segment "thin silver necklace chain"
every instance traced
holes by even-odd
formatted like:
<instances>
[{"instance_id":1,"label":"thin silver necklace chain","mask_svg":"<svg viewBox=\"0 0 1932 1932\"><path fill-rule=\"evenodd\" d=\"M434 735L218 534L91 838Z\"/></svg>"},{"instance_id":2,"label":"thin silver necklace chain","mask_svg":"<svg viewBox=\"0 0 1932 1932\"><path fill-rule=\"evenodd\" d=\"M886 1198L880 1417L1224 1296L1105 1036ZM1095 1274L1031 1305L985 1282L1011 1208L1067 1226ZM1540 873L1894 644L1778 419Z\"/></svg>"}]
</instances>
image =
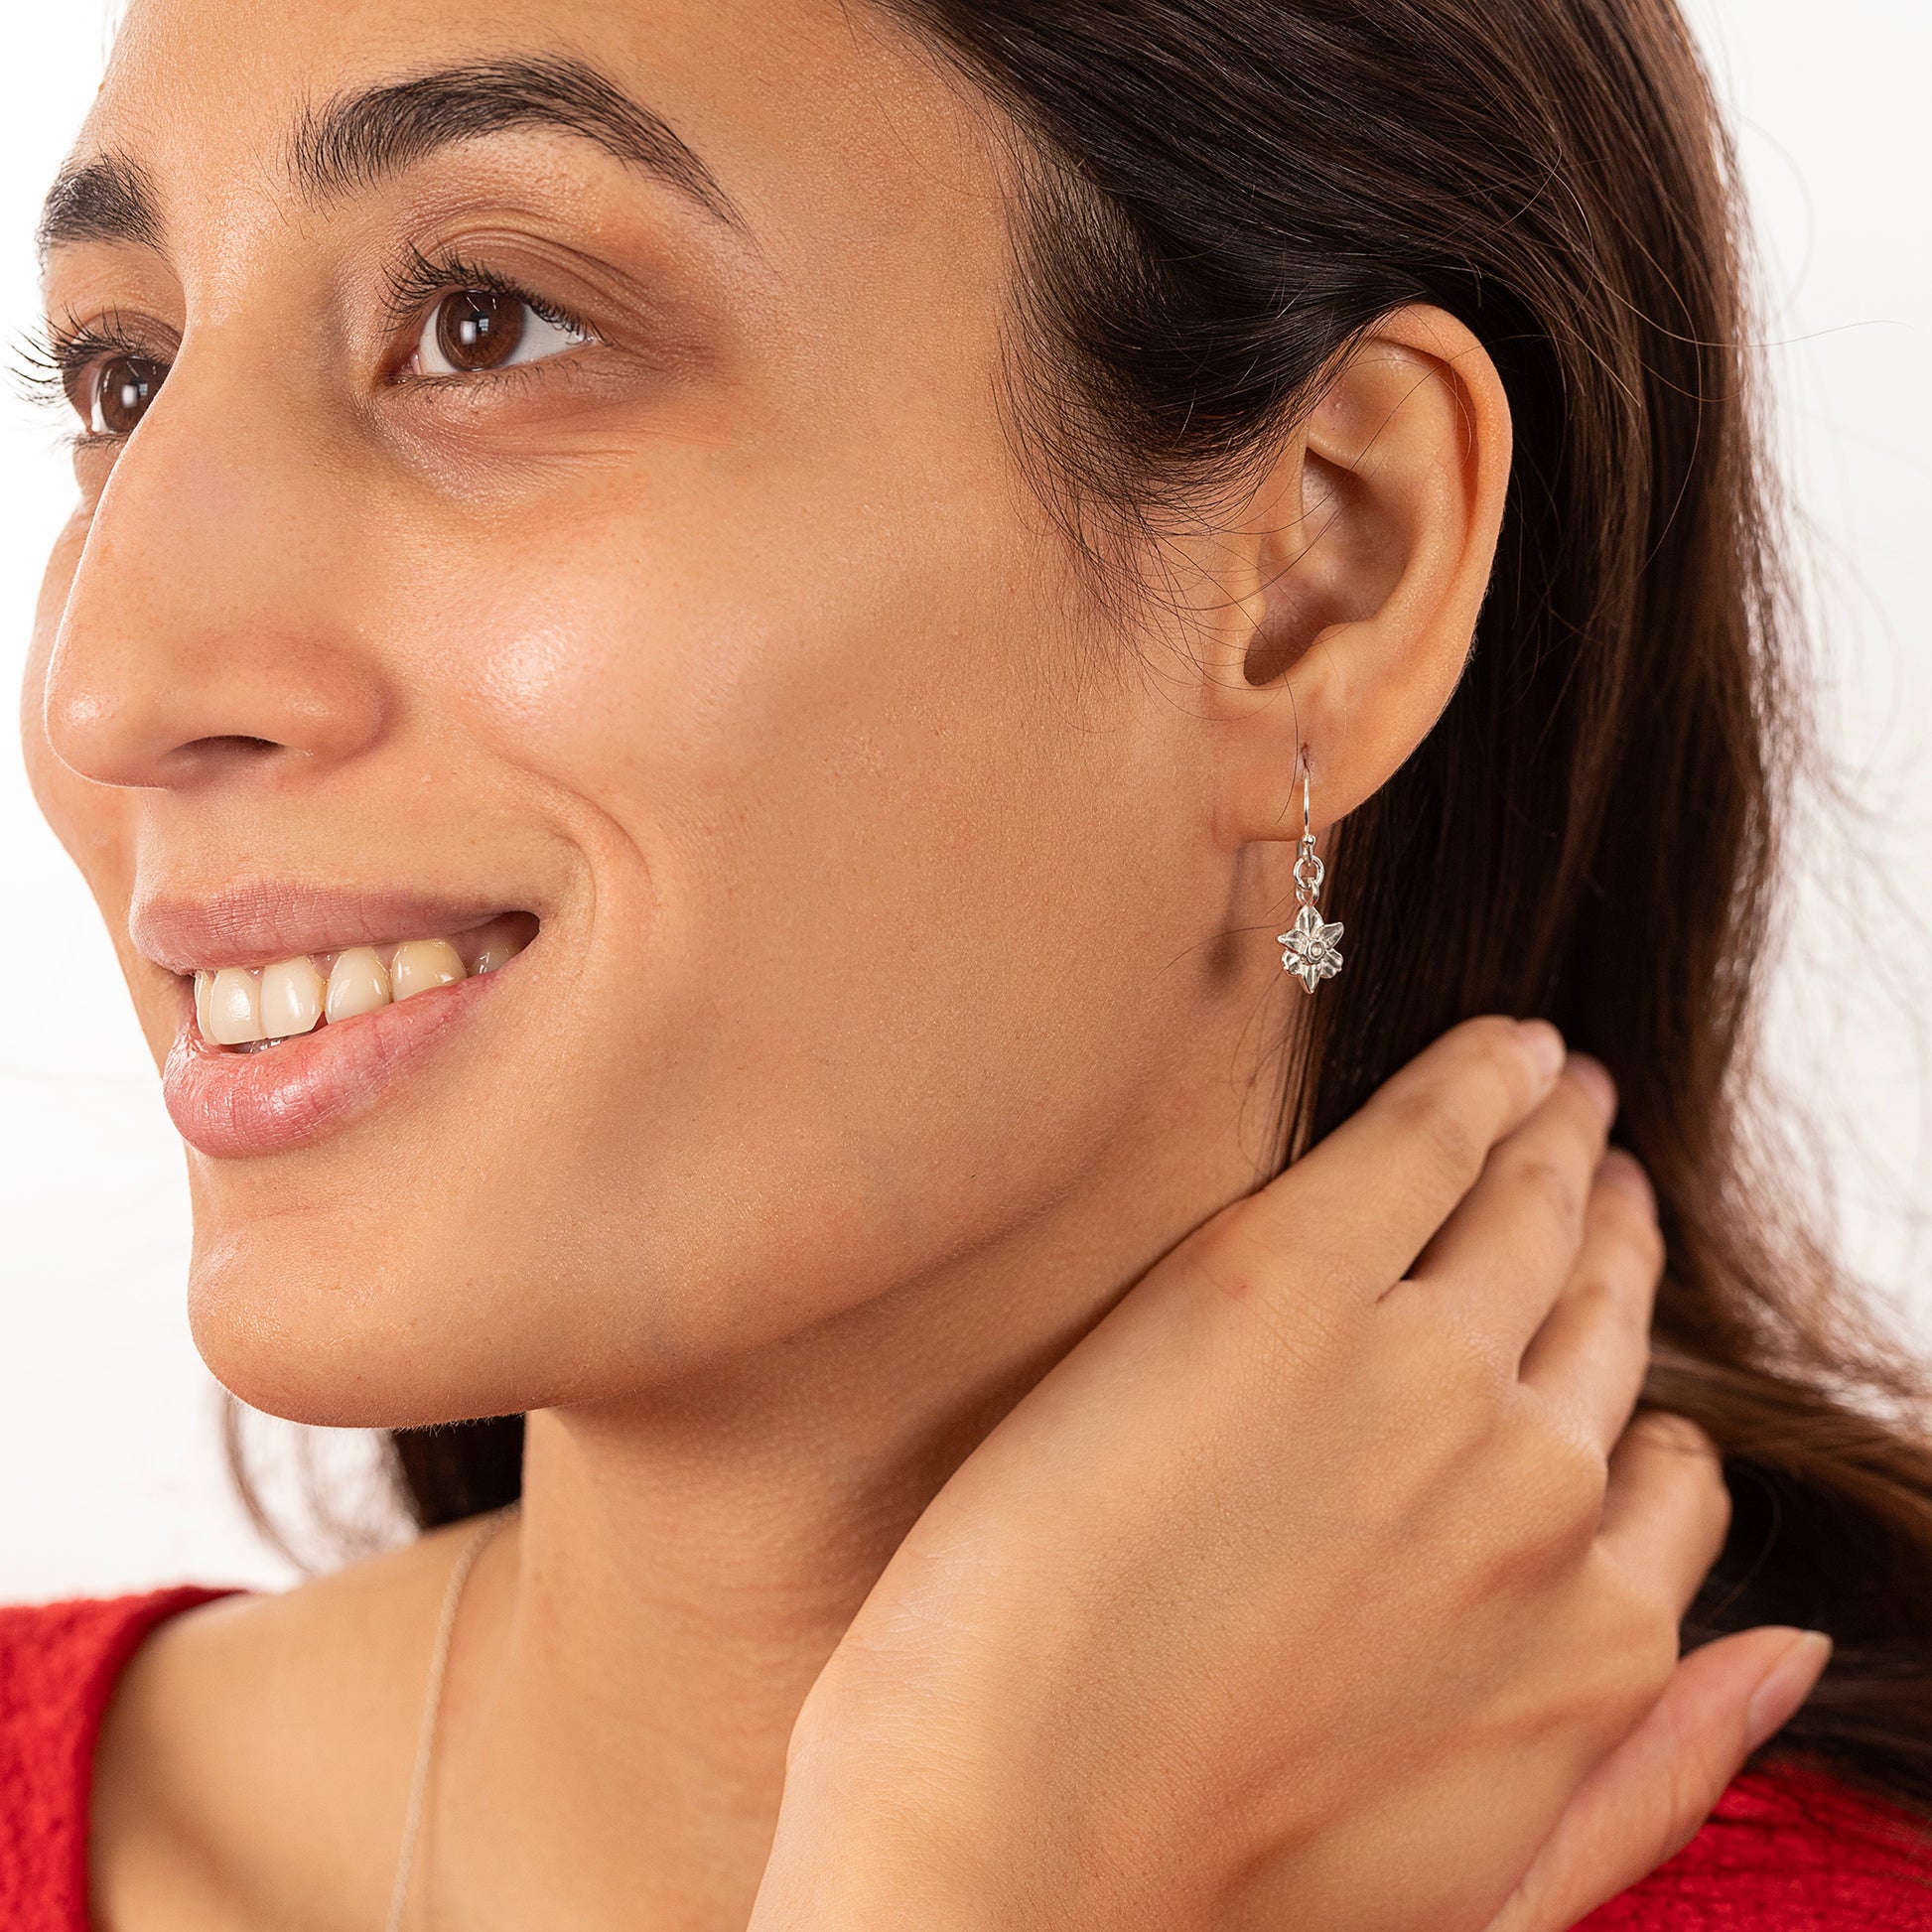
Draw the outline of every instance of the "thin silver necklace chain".
<instances>
[{"instance_id":1,"label":"thin silver necklace chain","mask_svg":"<svg viewBox=\"0 0 1932 1932\"><path fill-rule=\"evenodd\" d=\"M412 1779L385 1932L402 1932L432 1772L448 1663L456 1625L466 1587L477 1562L493 1539L516 1515L516 1504L493 1514L476 1530L459 1555L446 1584L430 1664Z\"/></svg>"}]
</instances>

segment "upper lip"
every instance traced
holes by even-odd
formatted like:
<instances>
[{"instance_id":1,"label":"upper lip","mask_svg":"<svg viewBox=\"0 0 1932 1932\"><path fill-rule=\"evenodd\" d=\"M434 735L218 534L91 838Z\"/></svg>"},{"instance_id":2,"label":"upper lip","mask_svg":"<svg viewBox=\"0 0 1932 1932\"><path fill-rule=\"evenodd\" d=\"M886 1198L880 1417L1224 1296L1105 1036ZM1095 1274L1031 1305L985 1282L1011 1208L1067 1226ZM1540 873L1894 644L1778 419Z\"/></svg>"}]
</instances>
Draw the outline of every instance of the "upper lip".
<instances>
[{"instance_id":1,"label":"upper lip","mask_svg":"<svg viewBox=\"0 0 1932 1932\"><path fill-rule=\"evenodd\" d=\"M155 964L182 977L212 968L263 966L304 954L337 952L350 947L460 934L503 913L523 909L516 900L495 896L428 894L380 889L325 888L287 880L229 882L204 893L158 890L138 893L130 910L129 933L136 950Z\"/></svg>"}]
</instances>

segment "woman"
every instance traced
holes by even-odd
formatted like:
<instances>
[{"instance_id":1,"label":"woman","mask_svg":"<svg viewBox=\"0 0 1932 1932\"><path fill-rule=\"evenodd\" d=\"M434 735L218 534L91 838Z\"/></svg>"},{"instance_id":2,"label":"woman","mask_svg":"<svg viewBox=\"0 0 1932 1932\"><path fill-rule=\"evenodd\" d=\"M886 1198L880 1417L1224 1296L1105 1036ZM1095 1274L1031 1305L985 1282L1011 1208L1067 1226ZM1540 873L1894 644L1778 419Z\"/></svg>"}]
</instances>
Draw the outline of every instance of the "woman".
<instances>
[{"instance_id":1,"label":"woman","mask_svg":"<svg viewBox=\"0 0 1932 1932\"><path fill-rule=\"evenodd\" d=\"M25 715L38 795L101 900L191 1155L197 1341L231 1390L280 1416L390 1430L425 1525L481 1519L280 1598L24 1612L13 1625L17 1923L111 1926L885 1925L1560 1927L1608 1904L1601 1924L1932 1924L1914 1810L1932 1804L1932 1460L1900 1423L1908 1375L1854 1350L1824 1263L1764 1210L1739 1113L1794 714L1750 414L1724 145L1682 24L1665 0L1037 5L909 0L510 0L482 19L443 0L354 8L138 0L44 225L53 375L79 415L80 507L51 566ZM1664 1248L1651 1395L1699 1428L1632 1414ZM1819 1679L1780 1761L1720 1792Z\"/></svg>"}]
</instances>

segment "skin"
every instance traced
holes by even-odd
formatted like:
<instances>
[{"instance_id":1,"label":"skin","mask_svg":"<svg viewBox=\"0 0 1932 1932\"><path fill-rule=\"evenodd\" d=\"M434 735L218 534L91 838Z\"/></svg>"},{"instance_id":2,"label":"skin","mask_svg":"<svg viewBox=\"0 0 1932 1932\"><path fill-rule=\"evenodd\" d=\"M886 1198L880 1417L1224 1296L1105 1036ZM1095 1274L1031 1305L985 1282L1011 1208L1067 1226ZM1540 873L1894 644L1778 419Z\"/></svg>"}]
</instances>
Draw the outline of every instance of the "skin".
<instances>
[{"instance_id":1,"label":"skin","mask_svg":"<svg viewBox=\"0 0 1932 1932\"><path fill-rule=\"evenodd\" d=\"M1751 1630L1678 1660L1678 1622L1722 1541L1729 1509L1711 1446L1681 1418L1649 1415L1627 1429L1662 1250L1647 1182L1626 1156L1602 1158L1612 1087L1592 1063L1524 1065L1524 1030L1490 1019L1454 1029L1269 1188L1215 1217L1172 1254L991 1434L914 1526L807 1699L755 1929L899 1923L911 1897L925 1926L1208 1927L1237 1932L1308 1923L1340 1932L1563 1932L1683 1843L1744 1756L1810 1688L1828 1646L1792 1631Z\"/></svg>"},{"instance_id":2,"label":"skin","mask_svg":"<svg viewBox=\"0 0 1932 1932\"><path fill-rule=\"evenodd\" d=\"M145 908L277 883L478 897L542 921L516 968L365 1112L274 1157L191 1156L196 1339L226 1385L276 1415L345 1427L531 1412L525 1512L479 1566L452 1676L432 1890L454 1924L744 1925L772 1844L799 1710L909 1530L972 1449L1160 1258L1268 1171L1275 1057L1303 999L1269 940L1289 914L1305 746L1320 832L1372 793L1423 739L1457 678L1492 560L1510 452L1497 375L1466 331L1428 310L1390 317L1241 504L1118 565L1157 576L1162 596L1109 604L1068 551L1003 413L1013 263L1002 142L990 110L895 29L829 0L506 0L483 18L449 0L335 6L136 0L78 152L133 156L156 190L160 237L61 247L48 266L51 315L119 314L172 369L135 437L78 449L79 506L52 561L26 689L25 736L37 796L97 895L158 1060L182 1026L184 984L136 946ZM450 1538L291 1593L185 1618L143 1653L103 1745L95 1883L107 1927L379 1924ZM561 50L584 56L670 121L719 179L731 220L575 137L526 128L445 149L394 177L315 199L280 164L305 106L431 67ZM409 245L479 261L586 321L595 341L510 376L428 383L403 367L422 321L384 314L382 269Z\"/></svg>"}]
</instances>

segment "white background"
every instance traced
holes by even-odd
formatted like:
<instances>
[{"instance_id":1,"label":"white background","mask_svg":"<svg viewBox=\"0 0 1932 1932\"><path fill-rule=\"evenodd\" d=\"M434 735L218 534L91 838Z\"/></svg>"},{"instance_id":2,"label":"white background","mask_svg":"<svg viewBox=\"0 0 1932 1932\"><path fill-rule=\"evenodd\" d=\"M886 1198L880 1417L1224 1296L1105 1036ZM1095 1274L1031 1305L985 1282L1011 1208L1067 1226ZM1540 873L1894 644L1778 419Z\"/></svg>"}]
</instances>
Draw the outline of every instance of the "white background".
<instances>
[{"instance_id":1,"label":"white background","mask_svg":"<svg viewBox=\"0 0 1932 1932\"><path fill-rule=\"evenodd\" d=\"M1932 1294L1907 1208L1926 1197L1928 1077L1917 1019L1932 971L1932 640L1925 573L1932 562L1932 7L1918 0L1695 0L1694 13L1735 111L1768 265L1769 321L1790 468L1803 509L1829 659L1823 719L1868 809L1851 828L1821 815L1800 826L1816 871L1866 881L1857 911L1808 897L1801 966L1781 983L1775 1039L1839 1169L1847 1250L1896 1297L1898 1316L1932 1353ZM0 1601L184 1579L270 1583L290 1573L254 1540L220 1473L213 1391L192 1350L181 1310L188 1231L180 1159L103 934L76 879L33 812L10 738L0 754ZM104 38L96 0L13 9L0 84L0 331L24 333L35 315L30 233L39 201L94 90ZM44 552L69 489L54 419L0 402L0 669L16 678Z\"/></svg>"}]
</instances>

